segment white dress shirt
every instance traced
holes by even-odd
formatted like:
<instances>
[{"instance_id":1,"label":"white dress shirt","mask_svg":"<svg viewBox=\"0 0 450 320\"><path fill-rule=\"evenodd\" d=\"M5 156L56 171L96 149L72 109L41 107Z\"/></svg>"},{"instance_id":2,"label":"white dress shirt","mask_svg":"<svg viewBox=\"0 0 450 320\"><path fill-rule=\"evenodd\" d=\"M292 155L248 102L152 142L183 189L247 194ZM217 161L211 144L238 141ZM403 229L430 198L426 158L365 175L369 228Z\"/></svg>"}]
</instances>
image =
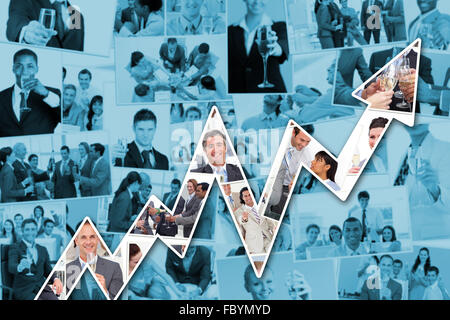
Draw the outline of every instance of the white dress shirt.
<instances>
[{"instance_id":1,"label":"white dress shirt","mask_svg":"<svg viewBox=\"0 0 450 320\"><path fill-rule=\"evenodd\" d=\"M153 146L148 147L150 148L145 148L142 146L136 141L135 142L137 147L139 151L139 153L143 161L145 160L142 154L143 151L149 151L149 157L151 165L154 168L156 165L156 160L153 152L154 152Z\"/></svg>"},{"instance_id":2,"label":"white dress shirt","mask_svg":"<svg viewBox=\"0 0 450 320\"><path fill-rule=\"evenodd\" d=\"M295 175L301 163L308 167L310 167L313 157L308 147L306 147L299 151L295 147L290 146L285 154L284 160L287 164L287 168L283 184L285 186L289 186Z\"/></svg>"}]
</instances>

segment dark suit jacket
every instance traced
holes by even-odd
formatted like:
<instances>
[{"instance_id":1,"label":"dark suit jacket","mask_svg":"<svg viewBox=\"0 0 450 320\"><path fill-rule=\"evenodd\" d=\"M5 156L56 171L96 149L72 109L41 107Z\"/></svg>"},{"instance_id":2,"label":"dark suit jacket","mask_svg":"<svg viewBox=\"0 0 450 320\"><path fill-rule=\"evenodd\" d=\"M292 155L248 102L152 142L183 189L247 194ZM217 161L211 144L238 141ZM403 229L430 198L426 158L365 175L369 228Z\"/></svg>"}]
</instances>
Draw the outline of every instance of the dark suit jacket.
<instances>
[{"instance_id":1,"label":"dark suit jacket","mask_svg":"<svg viewBox=\"0 0 450 320\"><path fill-rule=\"evenodd\" d=\"M61 167L62 161L58 161L55 166L55 171L52 177L52 181L54 185L54 199L71 198L76 197L76 189L74 184L75 180L72 173L72 169L75 164L73 160L69 159L68 165L70 169L70 173L62 175L61 172Z\"/></svg>"},{"instance_id":2,"label":"dark suit jacket","mask_svg":"<svg viewBox=\"0 0 450 320\"><path fill-rule=\"evenodd\" d=\"M31 166L28 163L24 162L23 163L18 160L17 160L13 163L14 173L15 175L18 183L20 183L28 177L28 170L31 170ZM49 180L50 179L46 171L41 174L37 174L33 172L32 175L33 179L35 183ZM31 196L31 194L17 200L20 201L24 201L37 200L37 196Z\"/></svg>"},{"instance_id":3,"label":"dark suit jacket","mask_svg":"<svg viewBox=\"0 0 450 320\"><path fill-rule=\"evenodd\" d=\"M173 197L170 202L167 202L168 199L171 194L171 192L170 192L163 194L163 202L168 208L172 210L175 204L175 203L177 196Z\"/></svg>"},{"instance_id":4,"label":"dark suit jacket","mask_svg":"<svg viewBox=\"0 0 450 320\"><path fill-rule=\"evenodd\" d=\"M121 21L122 23L129 22L133 22L132 16L135 9L128 7L127 8L123 9L121 13Z\"/></svg>"},{"instance_id":5,"label":"dark suit jacket","mask_svg":"<svg viewBox=\"0 0 450 320\"><path fill-rule=\"evenodd\" d=\"M93 170L90 177L80 177L80 185L89 187L91 190L93 196L111 195L111 175L109 163L102 156L95 166L95 160L92 166L93 166Z\"/></svg>"},{"instance_id":6,"label":"dark suit jacket","mask_svg":"<svg viewBox=\"0 0 450 320\"><path fill-rule=\"evenodd\" d=\"M341 74L345 82L348 86L353 87L354 72L356 68L363 83L372 76L372 74L368 67L367 62L366 62L361 48L353 48L349 49L342 50L339 58L338 65L338 70Z\"/></svg>"},{"instance_id":7,"label":"dark suit jacket","mask_svg":"<svg viewBox=\"0 0 450 320\"><path fill-rule=\"evenodd\" d=\"M45 280L52 270L48 253L46 248L37 244L35 244L38 254L38 260L36 264L34 262L31 266L31 271L35 275L31 276L26 275L30 270L26 269L19 273L17 270L17 266L18 266L22 257L26 255L27 247L25 243L22 241L11 246L9 250L8 259L8 272L14 275L13 285L14 297L19 300L33 300L44 283ZM50 279L50 283L52 284L54 279Z\"/></svg>"},{"instance_id":8,"label":"dark suit jacket","mask_svg":"<svg viewBox=\"0 0 450 320\"><path fill-rule=\"evenodd\" d=\"M228 27L228 83L229 93L248 93L271 92L287 92L284 81L280 72L280 65L284 63L288 58L289 54L286 24L285 22L274 22L271 29L276 32L278 39L278 43L282 49L282 55L279 57L270 56L268 59L267 72L269 82L275 85L275 88L265 89L261 89L256 86L263 82L264 76L263 60L258 51L256 42L254 41L248 57L247 55L245 45L244 30L239 26L232 25Z\"/></svg>"},{"instance_id":9,"label":"dark suit jacket","mask_svg":"<svg viewBox=\"0 0 450 320\"><path fill-rule=\"evenodd\" d=\"M367 281L365 281L362 288L361 293L360 299L363 300L381 300L380 293L380 289L369 289L367 285ZM402 287L399 283L392 279L389 279L387 286L387 288L391 290L391 299L394 300L401 300L402 296Z\"/></svg>"},{"instance_id":10,"label":"dark suit jacket","mask_svg":"<svg viewBox=\"0 0 450 320\"><path fill-rule=\"evenodd\" d=\"M99 256L97 256L97 261L95 273L103 275L105 279L106 285L109 295L110 299L114 299L122 286L123 282L122 272L119 264L116 262L102 258ZM78 258L71 262L66 265L66 269L67 277L74 279L78 276L81 271L81 265ZM74 289L70 297L71 299L76 300L89 300L90 298L86 288L82 283L81 289ZM100 299L104 298L103 294L99 291L97 295L93 294L93 299ZM72 288L69 284L68 280L67 289L68 291ZM83 280L83 276L81 279Z\"/></svg>"},{"instance_id":11,"label":"dark suit jacket","mask_svg":"<svg viewBox=\"0 0 450 320\"><path fill-rule=\"evenodd\" d=\"M387 50L379 51L372 54L370 59L369 68L374 75L377 72L388 62L387 59L393 55L393 49L389 49ZM421 55L420 60L419 73L419 77L423 79L426 83L430 84L434 84L434 82L431 71L431 59ZM417 54L412 49L408 55L410 62L411 68L417 68L416 64L417 60ZM393 97L391 105L391 110L397 110L394 105L402 100L395 97ZM418 101L416 101L416 112L420 114L420 105ZM398 90L398 83L394 90L394 91Z\"/></svg>"},{"instance_id":12,"label":"dark suit jacket","mask_svg":"<svg viewBox=\"0 0 450 320\"><path fill-rule=\"evenodd\" d=\"M5 164L1 170L0 173L1 203L12 202L16 202L20 198L25 196L25 192L23 186L17 182L16 175L15 177L13 169L9 164Z\"/></svg>"},{"instance_id":13,"label":"dark suit jacket","mask_svg":"<svg viewBox=\"0 0 450 320\"><path fill-rule=\"evenodd\" d=\"M144 163L143 159L135 142L134 141L126 146L129 148L124 160L124 167L144 168ZM164 155L153 148L153 152L155 157L156 166L152 169L168 170L169 168L168 158ZM115 164L117 166L122 166L121 159L116 159Z\"/></svg>"},{"instance_id":14,"label":"dark suit jacket","mask_svg":"<svg viewBox=\"0 0 450 320\"><path fill-rule=\"evenodd\" d=\"M146 231L146 233L142 232L142 231L140 228L136 227L131 231L131 233L136 234L142 234L153 235L152 224L153 226L153 219L151 215L150 216L147 210L145 210L141 215L139 218L139 220L145 220L144 226L143 226ZM133 204L133 209L134 207L134 201L135 197L133 196L132 200ZM149 224L149 219L151 221ZM135 212L139 212L137 211L132 211ZM151 222L152 225L150 225Z\"/></svg>"},{"instance_id":15,"label":"dark suit jacket","mask_svg":"<svg viewBox=\"0 0 450 320\"><path fill-rule=\"evenodd\" d=\"M109 209L108 217L109 221L108 231L113 232L121 232L126 233L131 225L132 223L131 218L134 213L132 211L132 203L130 195L128 190L125 190L118 195L114 197L113 201Z\"/></svg>"},{"instance_id":16,"label":"dark suit jacket","mask_svg":"<svg viewBox=\"0 0 450 320\"><path fill-rule=\"evenodd\" d=\"M173 58L170 58L168 52L168 44L164 42L161 46L159 53L162 60L163 60L164 64L171 72L175 72L177 68L181 71L185 71L185 66L186 60L185 51L183 47L179 45L177 45ZM166 65L166 61L170 62L170 63L174 66L170 67Z\"/></svg>"},{"instance_id":17,"label":"dark suit jacket","mask_svg":"<svg viewBox=\"0 0 450 320\"><path fill-rule=\"evenodd\" d=\"M9 17L7 23L7 27L6 34L9 41L18 42L22 28L30 23L30 21L39 21L40 10L43 8L53 9L53 8L49 0L11 0L9 8ZM67 30L61 40L57 35L52 37L48 43L47 46L51 47L82 51L84 50L84 19L80 12L69 12L70 16L80 15L80 28L75 28Z\"/></svg>"},{"instance_id":18,"label":"dark suit jacket","mask_svg":"<svg viewBox=\"0 0 450 320\"><path fill-rule=\"evenodd\" d=\"M242 174L237 166L232 164L226 164L226 170L228 178L228 182L243 180ZM208 164L204 166L196 169L191 170L191 172L203 173L207 173L212 174L213 172L212 167Z\"/></svg>"},{"instance_id":19,"label":"dark suit jacket","mask_svg":"<svg viewBox=\"0 0 450 320\"><path fill-rule=\"evenodd\" d=\"M85 177L90 178L94 161L89 155L86 161L83 166L84 167L79 168L81 177ZM92 190L90 186L86 185L80 185L80 193L82 197L92 196Z\"/></svg>"},{"instance_id":20,"label":"dark suit jacket","mask_svg":"<svg viewBox=\"0 0 450 320\"><path fill-rule=\"evenodd\" d=\"M325 5L321 4L318 9L316 15L316 19L318 26L317 36L320 38L328 37L332 37L333 33L335 32L335 28L331 23L333 20L333 16L332 16L328 5Z\"/></svg>"},{"instance_id":21,"label":"dark suit jacket","mask_svg":"<svg viewBox=\"0 0 450 320\"><path fill-rule=\"evenodd\" d=\"M175 282L184 283L191 283L199 286L204 291L211 280L211 269L210 252L205 246L197 246L196 251L192 260L189 270L185 270L183 264L183 260L170 250L168 250L166 261L166 272L172 277Z\"/></svg>"},{"instance_id":22,"label":"dark suit jacket","mask_svg":"<svg viewBox=\"0 0 450 320\"><path fill-rule=\"evenodd\" d=\"M61 111L60 107L53 108L43 101L43 97L32 91L30 93L26 104L31 108L31 111L27 113L21 121L17 119L13 110L12 101L13 90L14 86L13 86L0 92L0 137L19 136L25 135L46 134L52 133L61 119ZM46 88L61 97L60 91L53 88L47 87Z\"/></svg>"},{"instance_id":23,"label":"dark suit jacket","mask_svg":"<svg viewBox=\"0 0 450 320\"><path fill-rule=\"evenodd\" d=\"M365 0L362 5L360 22L364 29L367 30L367 21L372 15L371 13L367 13L368 6L369 4L369 0ZM374 5L378 6L380 9L381 11L383 7L383 6L382 2L378 0L375 0ZM372 30L376 30L378 29L374 29Z\"/></svg>"}]
</instances>

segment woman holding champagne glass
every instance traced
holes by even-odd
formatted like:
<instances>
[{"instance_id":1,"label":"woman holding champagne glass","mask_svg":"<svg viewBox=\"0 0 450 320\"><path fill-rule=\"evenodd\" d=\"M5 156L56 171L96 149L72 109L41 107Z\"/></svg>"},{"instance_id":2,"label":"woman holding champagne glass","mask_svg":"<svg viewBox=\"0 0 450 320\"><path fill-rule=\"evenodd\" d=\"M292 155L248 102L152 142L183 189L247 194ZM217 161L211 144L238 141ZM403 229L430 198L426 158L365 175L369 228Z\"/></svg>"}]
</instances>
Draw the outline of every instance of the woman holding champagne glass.
<instances>
[{"instance_id":1,"label":"woman holding champagne glass","mask_svg":"<svg viewBox=\"0 0 450 320\"><path fill-rule=\"evenodd\" d=\"M289 57L286 23L283 21L273 21L266 13L266 6L268 2L273 0L243 0L246 6L247 12L240 22L228 26L228 81L229 93L287 92L280 70L280 65L284 63Z\"/></svg>"}]
</instances>

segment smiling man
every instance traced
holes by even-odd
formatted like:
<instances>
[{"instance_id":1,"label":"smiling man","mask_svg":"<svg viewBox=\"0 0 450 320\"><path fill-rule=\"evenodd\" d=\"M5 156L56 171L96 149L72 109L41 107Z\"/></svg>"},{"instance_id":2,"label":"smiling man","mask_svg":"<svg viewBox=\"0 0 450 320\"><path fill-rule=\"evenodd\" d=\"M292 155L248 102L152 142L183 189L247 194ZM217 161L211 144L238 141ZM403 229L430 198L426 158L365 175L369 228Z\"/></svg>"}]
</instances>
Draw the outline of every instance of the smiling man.
<instances>
[{"instance_id":1,"label":"smiling man","mask_svg":"<svg viewBox=\"0 0 450 320\"><path fill-rule=\"evenodd\" d=\"M344 241L341 245L336 247L332 249L330 253L330 257L352 256L359 255L363 255L368 253L365 247L361 245L362 231L363 230L361 222L356 218L350 217L345 220L343 227L343 233Z\"/></svg>"},{"instance_id":2,"label":"smiling man","mask_svg":"<svg viewBox=\"0 0 450 320\"><path fill-rule=\"evenodd\" d=\"M87 264L95 274L96 279L107 293L110 299L114 299L123 284L123 277L120 265L116 262L105 259L97 255L99 240L98 236L89 222L87 220L74 240L75 246L79 248L79 257L66 265L67 283L67 291L71 290L75 280L77 279L80 273ZM94 294L98 284L92 283L87 278L80 289L75 289L70 297L76 300L91 300L102 296Z\"/></svg>"},{"instance_id":3,"label":"smiling man","mask_svg":"<svg viewBox=\"0 0 450 320\"><path fill-rule=\"evenodd\" d=\"M16 136L40 134L51 134L61 119L60 100L60 94L59 90L49 87L44 86L37 77L38 71L38 56L31 50L27 49L23 49L16 52L13 57L13 64L12 68L15 78L15 85L0 92L0 137Z\"/></svg>"},{"instance_id":4,"label":"smiling man","mask_svg":"<svg viewBox=\"0 0 450 320\"><path fill-rule=\"evenodd\" d=\"M203 173L207 173L211 174L215 173L219 175L222 182L230 182L243 180L242 174L239 168L235 165L226 162L227 145L225 136L220 130L213 130L206 133L202 143L204 152L208 160L209 164L199 168L191 170L191 172Z\"/></svg>"}]
</instances>

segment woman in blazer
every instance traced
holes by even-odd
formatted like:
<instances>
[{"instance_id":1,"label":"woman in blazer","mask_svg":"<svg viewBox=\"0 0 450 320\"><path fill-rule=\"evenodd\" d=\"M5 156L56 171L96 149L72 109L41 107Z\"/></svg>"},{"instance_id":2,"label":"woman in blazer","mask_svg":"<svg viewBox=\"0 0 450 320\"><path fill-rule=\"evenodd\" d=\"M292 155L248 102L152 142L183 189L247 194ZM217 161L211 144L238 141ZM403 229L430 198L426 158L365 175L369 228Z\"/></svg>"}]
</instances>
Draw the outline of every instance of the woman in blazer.
<instances>
[{"instance_id":1,"label":"woman in blazer","mask_svg":"<svg viewBox=\"0 0 450 320\"><path fill-rule=\"evenodd\" d=\"M228 83L229 93L246 93L277 92L282 93L286 92L286 87L280 71L280 65L287 61L289 55L286 23L283 21L273 21L265 12L266 2L261 1L253 5L251 1L245 1L247 8L247 13L239 23L228 26ZM264 79L263 59L259 52L256 42L251 40L255 36L257 28L264 25L270 25L272 30L271 37L267 39L272 42L268 46L271 50L270 55L268 59L267 70L268 81L275 86L272 88L258 88L258 84L262 83Z\"/></svg>"},{"instance_id":2,"label":"woman in blazer","mask_svg":"<svg viewBox=\"0 0 450 320\"><path fill-rule=\"evenodd\" d=\"M314 10L318 27L317 35L321 44L322 49L333 48L335 47L335 34L343 28L343 24L339 24L339 21L335 20L334 8L330 6L330 0L316 0Z\"/></svg>"},{"instance_id":3,"label":"woman in blazer","mask_svg":"<svg viewBox=\"0 0 450 320\"><path fill-rule=\"evenodd\" d=\"M133 212L132 207L132 202L133 194L138 191L142 182L140 175L135 171L131 171L122 181L114 196L112 203L110 206L108 215L109 223L108 231L115 232L121 232L126 233L136 217L136 213Z\"/></svg>"}]
</instances>

